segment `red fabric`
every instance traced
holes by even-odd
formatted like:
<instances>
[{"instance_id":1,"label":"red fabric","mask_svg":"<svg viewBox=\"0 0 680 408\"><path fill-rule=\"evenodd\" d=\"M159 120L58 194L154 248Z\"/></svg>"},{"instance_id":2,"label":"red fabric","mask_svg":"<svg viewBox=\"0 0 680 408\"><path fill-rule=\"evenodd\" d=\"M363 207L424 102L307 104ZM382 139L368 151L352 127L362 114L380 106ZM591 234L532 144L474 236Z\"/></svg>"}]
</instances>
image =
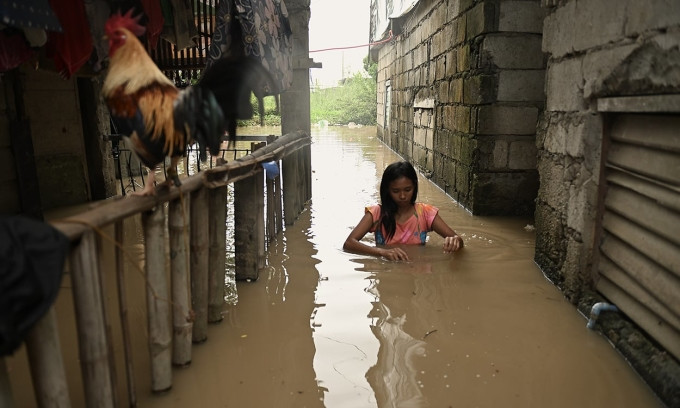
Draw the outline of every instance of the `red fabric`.
<instances>
[{"instance_id":1,"label":"red fabric","mask_svg":"<svg viewBox=\"0 0 680 408\"><path fill-rule=\"evenodd\" d=\"M61 75L67 78L71 77L78 69L88 61L93 49L92 39L87 18L83 0L50 0L50 5L54 11L58 18L63 30L61 33L53 32L48 32L47 54L54 59L57 69Z\"/></svg>"},{"instance_id":2,"label":"red fabric","mask_svg":"<svg viewBox=\"0 0 680 408\"><path fill-rule=\"evenodd\" d=\"M158 40L163 29L164 21L160 0L141 0L142 7L148 19L148 22L146 26L148 42L151 49L155 49L158 43Z\"/></svg>"},{"instance_id":3,"label":"red fabric","mask_svg":"<svg viewBox=\"0 0 680 408\"><path fill-rule=\"evenodd\" d=\"M18 66L32 57L33 53L22 35L18 33L10 34L6 33L4 30L0 32L0 72L8 71Z\"/></svg>"}]
</instances>

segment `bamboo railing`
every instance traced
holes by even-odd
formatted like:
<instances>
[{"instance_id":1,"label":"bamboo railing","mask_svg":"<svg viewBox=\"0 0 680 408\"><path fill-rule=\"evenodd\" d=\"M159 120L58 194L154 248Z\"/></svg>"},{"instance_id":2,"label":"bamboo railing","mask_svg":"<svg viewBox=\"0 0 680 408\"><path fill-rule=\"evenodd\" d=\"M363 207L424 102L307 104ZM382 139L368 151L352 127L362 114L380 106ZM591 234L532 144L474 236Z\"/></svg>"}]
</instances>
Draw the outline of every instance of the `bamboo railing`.
<instances>
[{"instance_id":1,"label":"bamboo railing","mask_svg":"<svg viewBox=\"0 0 680 408\"><path fill-rule=\"evenodd\" d=\"M77 334L85 402L87 407L117 407L123 405L119 401L110 326L112 311L106 309L98 251L99 229L113 224L117 243L122 241L123 220L141 213L145 239L148 327L152 392L167 391L172 385L172 367L190 364L192 343L206 341L208 323L219 321L224 304L226 213L226 186L234 182L235 270L237 280L255 280L264 264L265 245L281 231L284 223L291 226L311 196L311 188L303 181L312 179L305 173L311 169L310 136L299 131L283 136L247 156L182 179L182 186L157 190L156 196L118 199L77 215L50 223L71 239L72 245L69 259L75 309ZM26 343L36 400L40 407L71 407L55 314L52 308L33 329ZM116 265L119 302L118 316L122 330L129 407L137 404L123 270L122 248L116 248ZM264 181L262 162L279 161L280 176ZM166 252L164 236L166 225L170 254L170 271L166 274ZM5 396L12 394L0 380L0 388ZM165 210L168 203L167 225Z\"/></svg>"}]
</instances>

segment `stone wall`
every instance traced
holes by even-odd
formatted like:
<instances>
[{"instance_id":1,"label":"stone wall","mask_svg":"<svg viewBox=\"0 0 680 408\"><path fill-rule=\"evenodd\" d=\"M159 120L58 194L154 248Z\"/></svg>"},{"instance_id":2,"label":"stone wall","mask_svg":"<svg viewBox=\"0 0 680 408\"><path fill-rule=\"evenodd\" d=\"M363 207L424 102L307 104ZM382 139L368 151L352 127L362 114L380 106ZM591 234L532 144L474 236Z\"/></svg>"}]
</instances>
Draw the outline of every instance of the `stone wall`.
<instances>
[{"instance_id":1,"label":"stone wall","mask_svg":"<svg viewBox=\"0 0 680 408\"><path fill-rule=\"evenodd\" d=\"M599 97L680 94L680 2L660 0L641 2L634 0L603 0L591 1L569 0L543 0L547 15L544 25L542 49L548 56L546 79L546 108L540 119L537 133L539 188L535 211L536 243L535 261L543 271L585 315L594 303L605 300L595 290L594 264L599 246L597 231L600 195L605 191L601 181L603 147L606 143L607 115L597 111ZM680 363L622 314L605 317L598 326L664 402L669 406L680 405ZM664 106L646 107L641 108L664 112Z\"/></svg>"},{"instance_id":2,"label":"stone wall","mask_svg":"<svg viewBox=\"0 0 680 408\"><path fill-rule=\"evenodd\" d=\"M377 100L378 104L378 136L397 152L412 161L445 191L475 215L531 215L534 211L534 200L538 186L535 138L537 120L544 103L544 59L541 49L541 31L544 12L537 0L498 1L448 0L421 0L413 11L394 24L398 30L393 41L373 52L378 62Z\"/></svg>"},{"instance_id":3,"label":"stone wall","mask_svg":"<svg viewBox=\"0 0 680 408\"><path fill-rule=\"evenodd\" d=\"M543 50L549 56L546 79L546 109L540 121L537 138L540 187L536 204L536 261L543 270L565 293L572 301L577 302L583 290L592 287L591 274L596 223L603 127L603 117L596 109L596 98L604 96L638 95L680 92L680 2L653 0L643 4L633 0L601 0L587 2L572 0L562 1L560 7L546 8L549 12L544 25Z\"/></svg>"}]
</instances>

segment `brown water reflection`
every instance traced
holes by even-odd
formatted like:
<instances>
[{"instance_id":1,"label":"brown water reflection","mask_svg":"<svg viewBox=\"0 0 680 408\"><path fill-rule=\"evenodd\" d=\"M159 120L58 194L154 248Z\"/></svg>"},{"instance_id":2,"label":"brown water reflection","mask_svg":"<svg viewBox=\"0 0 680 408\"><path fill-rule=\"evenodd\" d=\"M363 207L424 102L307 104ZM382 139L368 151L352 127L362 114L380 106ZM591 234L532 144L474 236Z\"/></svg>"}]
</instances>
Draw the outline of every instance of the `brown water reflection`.
<instances>
[{"instance_id":1,"label":"brown water reflection","mask_svg":"<svg viewBox=\"0 0 680 408\"><path fill-rule=\"evenodd\" d=\"M375 139L375 128L329 128L312 132L313 199L308 207L271 247L266 266L257 282L238 282L238 304L226 307L224 322L209 327L207 342L193 347L192 365L174 370L173 389L164 395L150 394L144 328L137 332L135 361L140 407L326 407L330 408L401 407L653 407L662 405L616 351L598 333L586 329L586 321L543 276L533 261L534 236L528 219L471 216L429 181L421 178L419 199L438 206L444 219L467 241L464 251L448 256L440 251L441 238L432 234L426 247L406 247L412 262L393 262L342 252L342 242L362 215L364 206L378 201L377 187L383 167L400 158ZM133 314L137 325L143 327L144 301ZM124 385L119 364L119 386Z\"/></svg>"}]
</instances>

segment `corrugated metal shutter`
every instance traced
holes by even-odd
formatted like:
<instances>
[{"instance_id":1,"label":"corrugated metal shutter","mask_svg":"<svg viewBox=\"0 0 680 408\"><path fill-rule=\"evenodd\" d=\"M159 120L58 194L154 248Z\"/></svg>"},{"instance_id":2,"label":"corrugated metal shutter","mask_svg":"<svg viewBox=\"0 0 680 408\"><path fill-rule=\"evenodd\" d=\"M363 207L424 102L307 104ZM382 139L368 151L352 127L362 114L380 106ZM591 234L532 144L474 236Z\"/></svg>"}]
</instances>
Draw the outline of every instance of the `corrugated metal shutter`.
<instances>
[{"instance_id":1,"label":"corrugated metal shutter","mask_svg":"<svg viewBox=\"0 0 680 408\"><path fill-rule=\"evenodd\" d=\"M597 269L598 273L597 290L676 357L680 359L680 116L653 114L619 114L611 116L605 164L606 189Z\"/></svg>"}]
</instances>

